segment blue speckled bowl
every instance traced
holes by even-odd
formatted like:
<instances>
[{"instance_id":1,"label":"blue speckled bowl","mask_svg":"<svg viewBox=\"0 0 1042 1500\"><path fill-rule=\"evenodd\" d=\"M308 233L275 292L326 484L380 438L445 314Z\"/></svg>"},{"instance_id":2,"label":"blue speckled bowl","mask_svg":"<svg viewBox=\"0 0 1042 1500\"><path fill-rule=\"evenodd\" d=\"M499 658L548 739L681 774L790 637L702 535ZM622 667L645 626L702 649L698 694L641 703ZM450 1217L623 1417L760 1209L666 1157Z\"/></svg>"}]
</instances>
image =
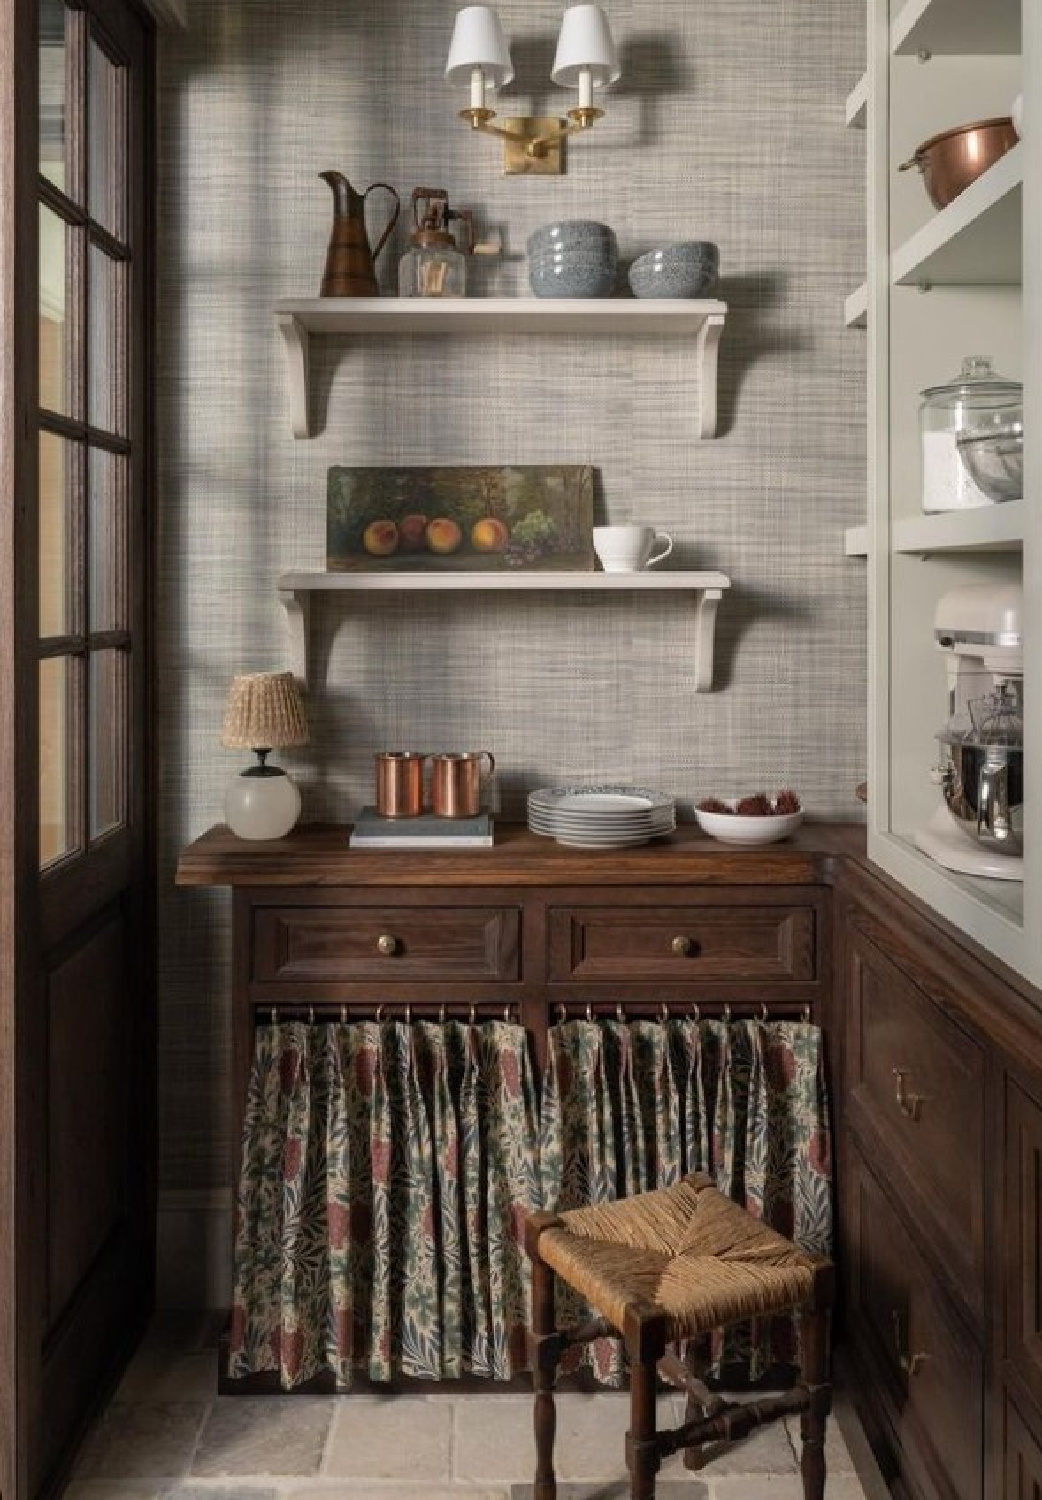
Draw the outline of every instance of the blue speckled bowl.
<instances>
[{"instance_id":1,"label":"blue speckled bowl","mask_svg":"<svg viewBox=\"0 0 1042 1500\"><path fill-rule=\"evenodd\" d=\"M529 241L529 277L532 290L537 297L560 297L593 298L610 296L616 285L618 253L614 234L609 230L606 235L580 234L574 243L550 240L533 247Z\"/></svg>"},{"instance_id":2,"label":"blue speckled bowl","mask_svg":"<svg viewBox=\"0 0 1042 1500\"><path fill-rule=\"evenodd\" d=\"M694 241L679 243L653 250L635 260L629 268L628 279L634 295L641 298L697 298L705 295L715 282L719 266L719 248L712 242Z\"/></svg>"},{"instance_id":3,"label":"blue speckled bowl","mask_svg":"<svg viewBox=\"0 0 1042 1500\"><path fill-rule=\"evenodd\" d=\"M585 251L600 252L606 244L611 246L617 255L616 236L610 226L595 221L581 220L565 220L539 227L528 237L526 248L530 258L551 251L557 251L563 248Z\"/></svg>"}]
</instances>

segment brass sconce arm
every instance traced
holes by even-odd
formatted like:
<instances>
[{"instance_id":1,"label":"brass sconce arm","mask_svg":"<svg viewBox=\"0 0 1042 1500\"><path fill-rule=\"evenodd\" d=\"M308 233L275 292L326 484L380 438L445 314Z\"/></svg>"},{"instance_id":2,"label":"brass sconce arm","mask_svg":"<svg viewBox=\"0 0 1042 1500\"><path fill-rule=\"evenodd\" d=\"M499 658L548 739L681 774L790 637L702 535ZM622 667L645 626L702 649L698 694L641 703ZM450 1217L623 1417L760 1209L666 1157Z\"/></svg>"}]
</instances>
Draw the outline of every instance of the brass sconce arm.
<instances>
[{"instance_id":1,"label":"brass sconce arm","mask_svg":"<svg viewBox=\"0 0 1042 1500\"><path fill-rule=\"evenodd\" d=\"M504 171L509 175L538 172L556 175L562 171L562 143L566 136L589 129L606 111L592 106L580 106L567 111L568 120L519 116L509 118L503 125L495 124L496 112L490 108L472 106L459 112L459 118L469 123L473 130L498 137L504 141Z\"/></svg>"},{"instance_id":2,"label":"brass sconce arm","mask_svg":"<svg viewBox=\"0 0 1042 1500\"><path fill-rule=\"evenodd\" d=\"M567 112L570 123L527 142L525 149L527 156L542 156L548 148L568 135L591 128L598 118L603 117L605 110L595 107L576 107Z\"/></svg>"}]
</instances>

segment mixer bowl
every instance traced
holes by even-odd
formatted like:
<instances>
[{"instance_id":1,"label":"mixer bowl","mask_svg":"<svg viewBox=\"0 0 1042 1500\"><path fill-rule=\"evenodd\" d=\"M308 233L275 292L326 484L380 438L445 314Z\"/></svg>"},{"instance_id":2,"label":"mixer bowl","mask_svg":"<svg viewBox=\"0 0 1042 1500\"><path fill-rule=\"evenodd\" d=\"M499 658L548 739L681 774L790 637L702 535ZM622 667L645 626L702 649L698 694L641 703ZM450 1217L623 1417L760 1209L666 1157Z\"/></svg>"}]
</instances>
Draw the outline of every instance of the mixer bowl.
<instances>
[{"instance_id":1,"label":"mixer bowl","mask_svg":"<svg viewBox=\"0 0 1042 1500\"><path fill-rule=\"evenodd\" d=\"M944 800L955 826L970 840L992 852L1018 856L1023 854L1023 749L968 742L943 734L939 738L951 756L951 767L942 784ZM989 801L992 808L991 827L986 826Z\"/></svg>"}]
</instances>

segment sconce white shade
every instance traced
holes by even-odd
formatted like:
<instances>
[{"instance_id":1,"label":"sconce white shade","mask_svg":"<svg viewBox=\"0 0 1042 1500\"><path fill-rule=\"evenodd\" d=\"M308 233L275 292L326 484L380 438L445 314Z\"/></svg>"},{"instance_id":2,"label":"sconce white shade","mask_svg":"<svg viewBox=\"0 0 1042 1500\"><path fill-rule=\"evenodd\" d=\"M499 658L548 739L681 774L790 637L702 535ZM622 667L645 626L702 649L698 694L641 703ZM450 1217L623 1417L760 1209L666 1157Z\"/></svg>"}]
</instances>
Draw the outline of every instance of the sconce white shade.
<instances>
[{"instance_id":1,"label":"sconce white shade","mask_svg":"<svg viewBox=\"0 0 1042 1500\"><path fill-rule=\"evenodd\" d=\"M562 20L555 59L551 74L552 82L565 87L579 87L583 70L588 70L593 87L599 88L618 80L621 71L609 24L605 13L598 4L578 4L567 9Z\"/></svg>"},{"instance_id":2,"label":"sconce white shade","mask_svg":"<svg viewBox=\"0 0 1042 1500\"><path fill-rule=\"evenodd\" d=\"M493 8L486 6L469 6L457 12L445 73L446 80L459 84L469 82L474 69L480 69L489 85L499 87L511 82L514 74L506 39L498 14Z\"/></svg>"}]
</instances>

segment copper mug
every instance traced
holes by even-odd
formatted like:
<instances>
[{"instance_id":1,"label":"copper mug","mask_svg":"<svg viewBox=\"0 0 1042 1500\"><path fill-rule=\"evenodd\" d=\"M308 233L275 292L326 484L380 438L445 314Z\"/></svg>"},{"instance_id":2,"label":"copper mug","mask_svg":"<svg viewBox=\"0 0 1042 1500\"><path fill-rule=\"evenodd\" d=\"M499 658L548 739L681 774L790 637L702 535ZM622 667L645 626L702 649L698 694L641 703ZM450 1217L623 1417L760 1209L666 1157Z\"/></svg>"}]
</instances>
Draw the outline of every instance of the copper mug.
<instances>
[{"instance_id":1,"label":"copper mug","mask_svg":"<svg viewBox=\"0 0 1042 1500\"><path fill-rule=\"evenodd\" d=\"M495 771L495 761L491 751L482 750L475 752L458 752L432 755L432 809L436 816L447 818L467 818L477 816L480 810L481 776L484 761L487 760L489 775Z\"/></svg>"},{"instance_id":2,"label":"copper mug","mask_svg":"<svg viewBox=\"0 0 1042 1500\"><path fill-rule=\"evenodd\" d=\"M423 810L423 782L425 754L417 752L392 751L376 753L375 758L376 808L379 815L390 818L405 818L419 816Z\"/></svg>"}]
</instances>

